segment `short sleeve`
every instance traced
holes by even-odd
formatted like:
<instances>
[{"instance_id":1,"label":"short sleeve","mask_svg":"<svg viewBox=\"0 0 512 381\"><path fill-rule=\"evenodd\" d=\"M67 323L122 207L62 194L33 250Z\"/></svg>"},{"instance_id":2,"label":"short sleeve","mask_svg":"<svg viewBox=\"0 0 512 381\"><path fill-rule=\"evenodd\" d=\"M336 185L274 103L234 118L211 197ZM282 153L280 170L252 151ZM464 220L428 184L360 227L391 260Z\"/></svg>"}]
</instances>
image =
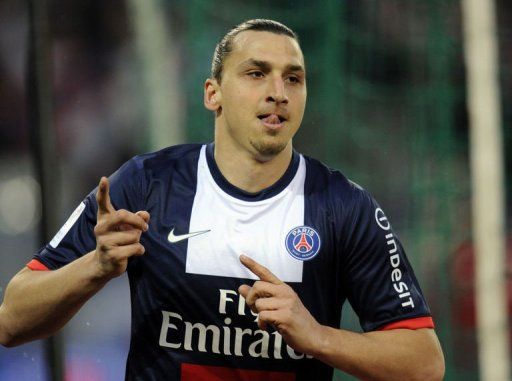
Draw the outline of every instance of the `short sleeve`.
<instances>
[{"instance_id":1,"label":"short sleeve","mask_svg":"<svg viewBox=\"0 0 512 381\"><path fill-rule=\"evenodd\" d=\"M94 232L97 210L96 193L97 189L95 187L75 209L50 242L40 249L32 258L51 270L57 269L93 250L96 246ZM143 170L136 161L132 159L119 168L113 175L109 177L111 202L115 209L126 209L132 211L143 210L144 193Z\"/></svg>"},{"instance_id":2,"label":"short sleeve","mask_svg":"<svg viewBox=\"0 0 512 381\"><path fill-rule=\"evenodd\" d=\"M404 250L385 213L367 191L358 188L354 190L355 194L344 233L346 240L344 264L343 272L346 292L348 299L359 318L363 330L367 331L385 329L390 327L401 328L400 321L409 322L403 326L422 323L415 328L433 327L430 311Z\"/></svg>"}]
</instances>

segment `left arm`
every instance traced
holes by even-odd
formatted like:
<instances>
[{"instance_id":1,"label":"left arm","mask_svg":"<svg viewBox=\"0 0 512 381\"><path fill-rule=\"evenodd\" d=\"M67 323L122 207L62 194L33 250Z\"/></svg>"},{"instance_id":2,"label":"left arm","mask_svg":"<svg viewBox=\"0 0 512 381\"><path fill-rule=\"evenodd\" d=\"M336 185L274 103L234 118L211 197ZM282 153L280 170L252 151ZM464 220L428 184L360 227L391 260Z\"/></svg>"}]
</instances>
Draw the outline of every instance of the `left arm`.
<instances>
[{"instance_id":1,"label":"left arm","mask_svg":"<svg viewBox=\"0 0 512 381\"><path fill-rule=\"evenodd\" d=\"M321 361L364 380L379 381L416 381L435 381L442 380L444 373L444 357L437 337L433 329L420 329L416 330L402 329L358 333L320 325L305 307L296 293L267 269L253 260L245 256L240 256L241 262L261 279L252 286L243 285L238 289L251 309L259 314L258 324L263 330L269 324L275 327L285 340L294 350L311 355Z\"/></svg>"},{"instance_id":2,"label":"left arm","mask_svg":"<svg viewBox=\"0 0 512 381\"><path fill-rule=\"evenodd\" d=\"M444 375L444 359L438 339L433 329L420 329L416 330L404 329L358 333L320 325L317 344L313 351L312 355L319 360L364 380L402 380L435 381L442 380Z\"/></svg>"}]
</instances>

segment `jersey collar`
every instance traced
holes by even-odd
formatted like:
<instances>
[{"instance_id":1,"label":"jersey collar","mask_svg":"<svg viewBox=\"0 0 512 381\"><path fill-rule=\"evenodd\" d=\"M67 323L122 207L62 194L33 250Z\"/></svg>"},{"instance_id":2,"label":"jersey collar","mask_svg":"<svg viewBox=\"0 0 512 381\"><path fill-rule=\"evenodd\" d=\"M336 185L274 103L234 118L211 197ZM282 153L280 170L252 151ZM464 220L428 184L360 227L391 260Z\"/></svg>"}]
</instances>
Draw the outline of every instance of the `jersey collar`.
<instances>
[{"instance_id":1,"label":"jersey collar","mask_svg":"<svg viewBox=\"0 0 512 381\"><path fill-rule=\"evenodd\" d=\"M281 178L272 185L258 192L254 193L247 192L229 183L219 170L214 158L214 143L212 142L206 146L206 157L209 170L215 182L223 191L236 198L246 201L261 201L272 197L278 194L287 187L294 177L299 166L300 160L300 156L294 149L290 163L287 169Z\"/></svg>"}]
</instances>

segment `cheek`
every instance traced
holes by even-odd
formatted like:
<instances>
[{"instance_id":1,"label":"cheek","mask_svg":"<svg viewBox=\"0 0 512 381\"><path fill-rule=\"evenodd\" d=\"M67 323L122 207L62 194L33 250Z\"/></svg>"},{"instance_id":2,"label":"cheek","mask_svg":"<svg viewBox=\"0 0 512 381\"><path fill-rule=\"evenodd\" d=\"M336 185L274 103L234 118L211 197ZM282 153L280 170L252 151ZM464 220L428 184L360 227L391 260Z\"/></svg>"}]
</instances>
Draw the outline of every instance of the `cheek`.
<instances>
[{"instance_id":1,"label":"cheek","mask_svg":"<svg viewBox=\"0 0 512 381\"><path fill-rule=\"evenodd\" d=\"M297 110L298 114L303 115L306 107L306 98L304 94L303 96L299 97L298 101L297 102Z\"/></svg>"},{"instance_id":2,"label":"cheek","mask_svg":"<svg viewBox=\"0 0 512 381\"><path fill-rule=\"evenodd\" d=\"M231 92L230 92L228 97L225 96L225 99L229 106L234 109L237 108L245 108L247 103L247 95L243 92L239 90L235 90Z\"/></svg>"}]
</instances>

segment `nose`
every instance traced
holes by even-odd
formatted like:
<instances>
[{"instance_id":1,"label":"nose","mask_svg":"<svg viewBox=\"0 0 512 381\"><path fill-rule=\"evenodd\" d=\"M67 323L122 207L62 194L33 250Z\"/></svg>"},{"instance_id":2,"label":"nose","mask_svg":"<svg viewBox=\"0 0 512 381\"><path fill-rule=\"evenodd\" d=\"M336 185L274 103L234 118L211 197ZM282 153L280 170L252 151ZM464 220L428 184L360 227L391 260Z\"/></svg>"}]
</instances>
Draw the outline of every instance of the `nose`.
<instances>
[{"instance_id":1,"label":"nose","mask_svg":"<svg viewBox=\"0 0 512 381\"><path fill-rule=\"evenodd\" d=\"M266 99L267 102L279 104L283 103L286 104L288 103L288 98L286 93L285 84L284 80L280 77L270 80L269 86L269 90L268 95Z\"/></svg>"}]
</instances>

